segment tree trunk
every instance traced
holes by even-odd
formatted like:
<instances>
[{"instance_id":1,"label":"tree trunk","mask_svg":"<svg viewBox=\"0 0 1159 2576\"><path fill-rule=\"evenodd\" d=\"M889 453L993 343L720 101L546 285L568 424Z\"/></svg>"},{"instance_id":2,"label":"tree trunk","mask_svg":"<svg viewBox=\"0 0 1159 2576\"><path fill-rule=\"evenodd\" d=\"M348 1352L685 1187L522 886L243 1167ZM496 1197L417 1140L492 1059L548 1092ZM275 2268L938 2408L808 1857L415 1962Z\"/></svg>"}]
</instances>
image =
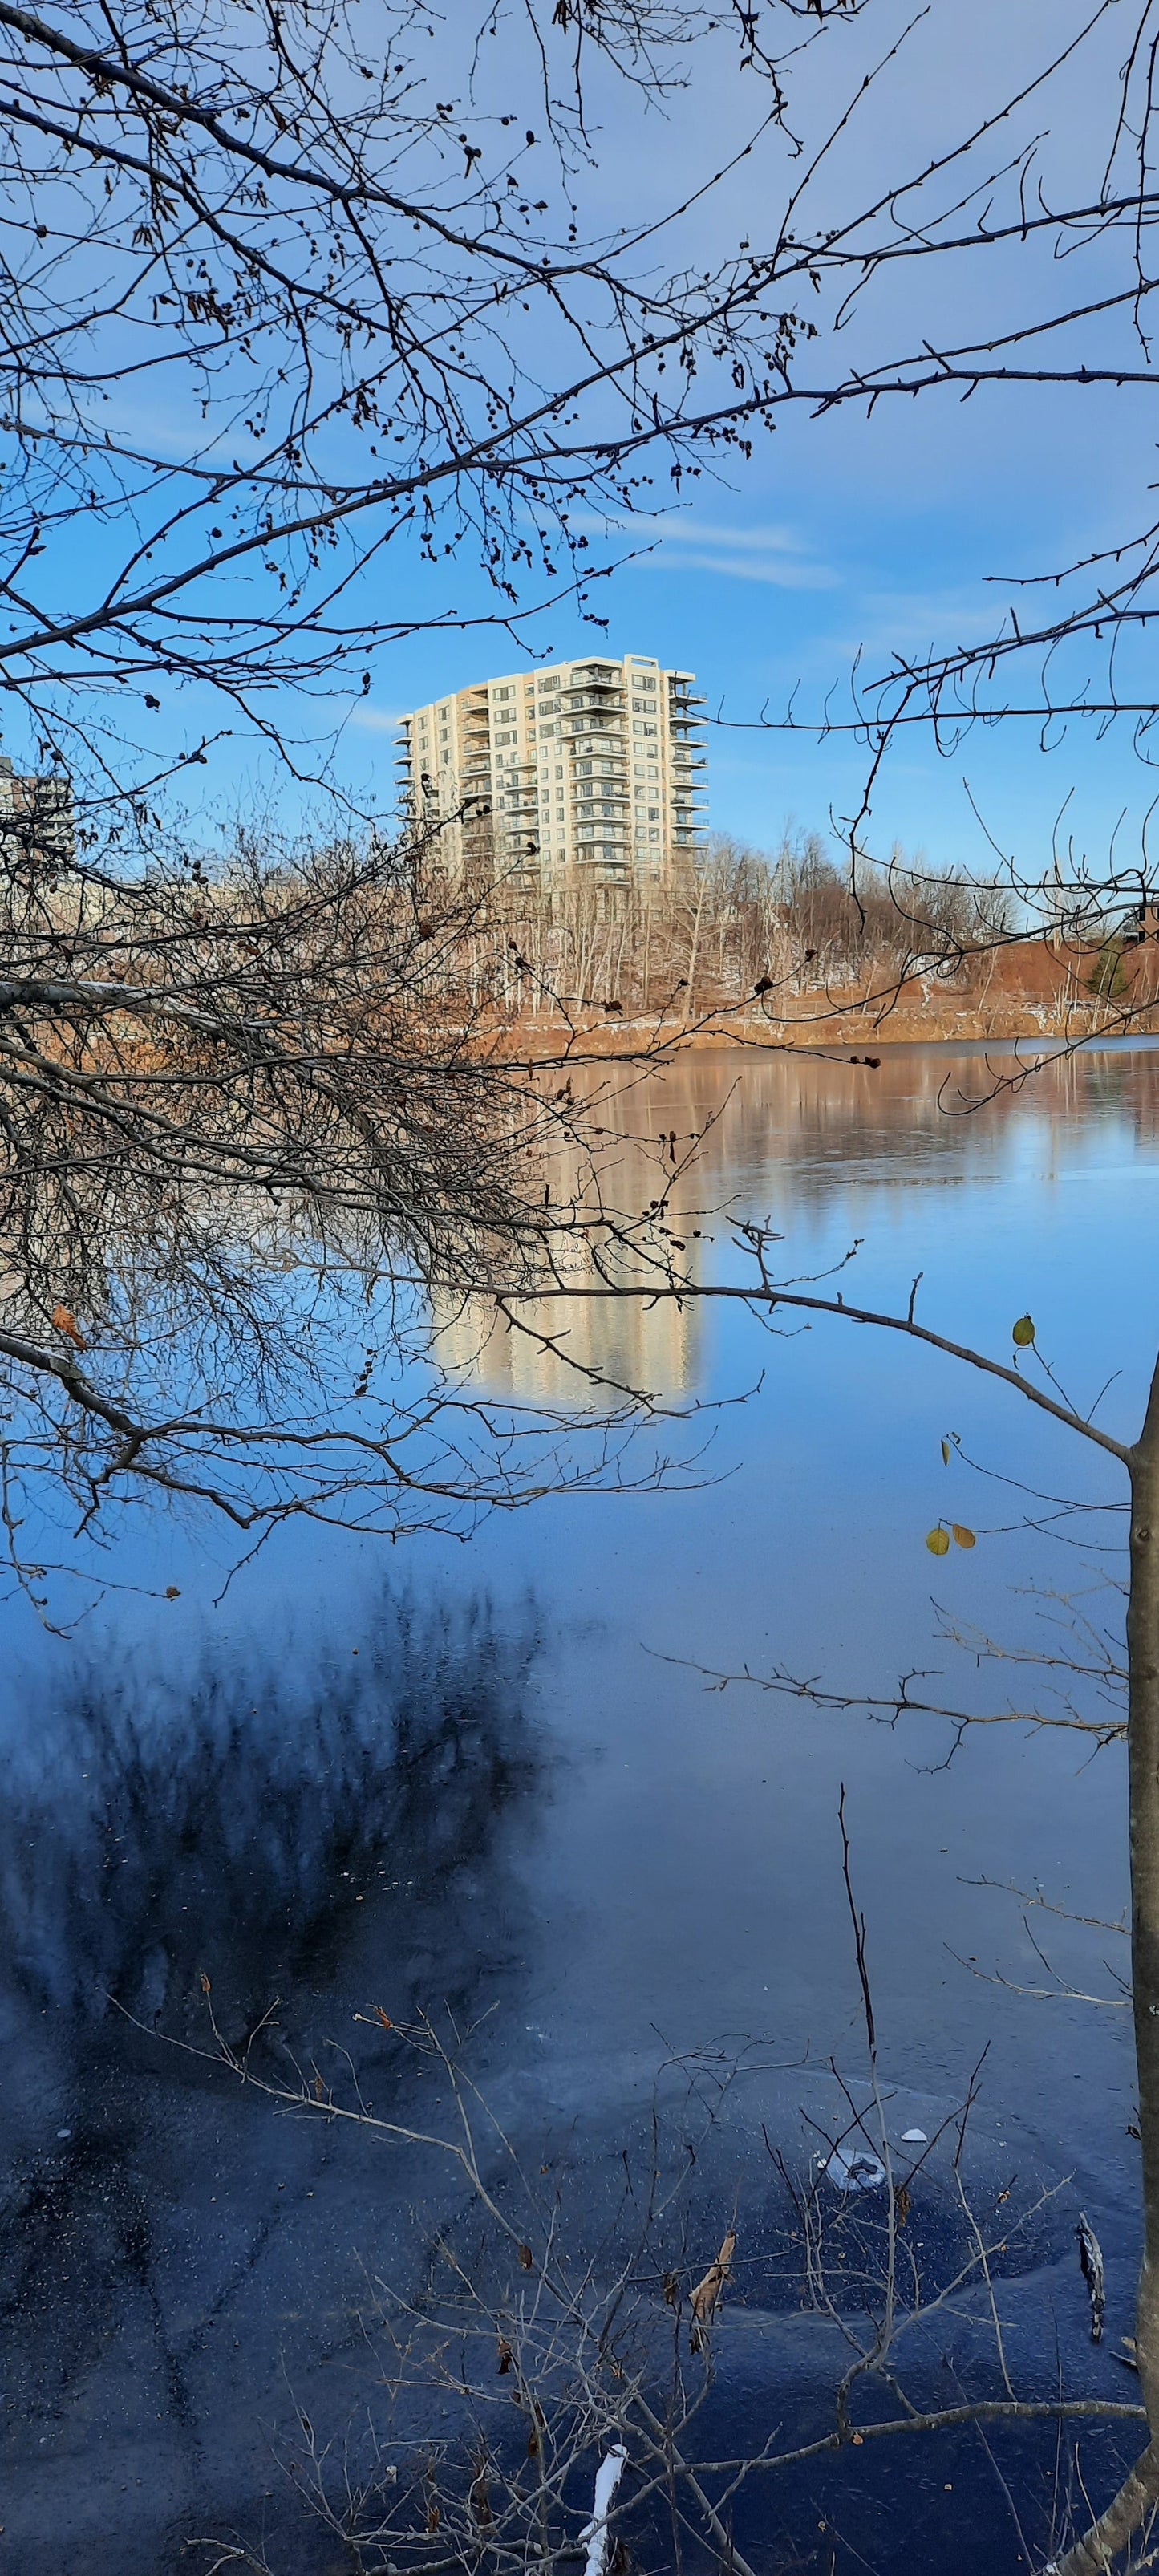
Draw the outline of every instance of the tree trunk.
<instances>
[{"instance_id":1,"label":"tree trunk","mask_svg":"<svg viewBox=\"0 0 1159 2576\"><path fill-rule=\"evenodd\" d=\"M1157 1363L1143 1429L1133 1452L1128 1623L1130 1853L1131 1857L1133 2005L1142 2147L1144 2238L1136 2337L1141 2386L1153 2435L1159 2432L1159 1367Z\"/></svg>"},{"instance_id":2,"label":"tree trunk","mask_svg":"<svg viewBox=\"0 0 1159 2576\"><path fill-rule=\"evenodd\" d=\"M1057 2576L1091 2576L1108 2568L1159 2499L1159 1365L1157 1361L1143 1427L1131 1455L1130 1584L1127 1623L1128 1669L1128 1747L1133 2003L1142 2163L1143 2248L1136 2309L1136 2360L1152 2440L1104 2515L1057 2563Z\"/></svg>"},{"instance_id":3,"label":"tree trunk","mask_svg":"<svg viewBox=\"0 0 1159 2576\"><path fill-rule=\"evenodd\" d=\"M686 1027L693 1009L694 991L697 970L698 954L705 895L705 886L702 878L699 885L692 931L688 963L683 1023Z\"/></svg>"}]
</instances>

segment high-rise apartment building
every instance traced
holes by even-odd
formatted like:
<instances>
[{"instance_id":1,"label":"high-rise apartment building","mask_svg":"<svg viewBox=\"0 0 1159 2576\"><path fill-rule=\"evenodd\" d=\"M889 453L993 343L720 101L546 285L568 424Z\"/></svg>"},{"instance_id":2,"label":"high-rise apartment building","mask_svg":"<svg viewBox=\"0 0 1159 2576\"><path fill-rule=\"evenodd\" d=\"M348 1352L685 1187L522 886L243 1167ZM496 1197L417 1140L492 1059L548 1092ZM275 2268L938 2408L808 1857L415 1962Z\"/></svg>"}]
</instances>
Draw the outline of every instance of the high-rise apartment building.
<instances>
[{"instance_id":1,"label":"high-rise apartment building","mask_svg":"<svg viewBox=\"0 0 1159 2576\"><path fill-rule=\"evenodd\" d=\"M55 775L18 775L11 758L0 754L0 853L9 859L34 856L40 863L67 862L75 853L75 830L72 787L66 778Z\"/></svg>"},{"instance_id":2,"label":"high-rise apartment building","mask_svg":"<svg viewBox=\"0 0 1159 2576\"><path fill-rule=\"evenodd\" d=\"M597 654L556 666L495 679L431 703L400 720L399 801L412 825L437 827L444 864L452 879L485 872L517 891L551 896L583 876L608 889L664 875L677 856L692 853L703 825L706 763L693 673L665 670L654 658Z\"/></svg>"}]
</instances>

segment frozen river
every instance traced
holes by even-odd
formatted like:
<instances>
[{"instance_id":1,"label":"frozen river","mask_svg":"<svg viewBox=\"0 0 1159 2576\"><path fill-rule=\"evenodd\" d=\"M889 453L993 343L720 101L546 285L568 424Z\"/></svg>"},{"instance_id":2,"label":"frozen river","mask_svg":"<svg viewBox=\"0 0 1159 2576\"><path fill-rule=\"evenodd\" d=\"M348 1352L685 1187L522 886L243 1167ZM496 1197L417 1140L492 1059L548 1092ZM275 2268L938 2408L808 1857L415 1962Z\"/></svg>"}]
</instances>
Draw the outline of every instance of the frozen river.
<instances>
[{"instance_id":1,"label":"frozen river","mask_svg":"<svg viewBox=\"0 0 1159 2576\"><path fill-rule=\"evenodd\" d=\"M456 2210L456 2187L423 2150L285 2111L207 2062L206 1977L220 2026L236 2045L277 2002L254 2066L334 2070L345 2050L374 2109L432 2127L450 2113L437 2064L422 2069L372 2017L453 2016L471 2073L528 2166L557 2176L575 2229L595 2224L613 2171L645 2138L655 2097L680 2130L682 2090L743 2068L714 2129L691 2219L711 2255L719 2216L738 2208L737 2325L777 2314L736 2363L729 2439L750 2441L817 2404L828 2355L803 2348L754 2251L769 2238L770 2142L798 2164L833 2107L832 2059L855 2087L866 2063L836 1807L843 1782L885 2080L900 2120L934 2134L985 2049L973 2149L982 2181L1053 2192L1011 2263L1010 2330L1018 2371L1123 2399L1136 2221L1132 2074L1120 1936L1071 1918L1116 1919L1126 1896L1123 1754L1075 1731L993 1724L963 1737L937 1717L887 1722L710 1678L781 1670L855 1697L921 1671L915 1694L994 1717L1012 1706L1115 1718L1095 1683L1012 1659L1036 1650L1096 1663L1091 1634L1118 1635L1122 1495L1114 1463L940 1356L833 1322L771 1335L743 1311L711 1307L570 1321L577 1347L685 1401L725 1398L692 1488L651 1497L554 1499L486 1524L474 1542L394 1549L290 1526L225 1594L215 1532L154 1531L120 1571L180 1595L113 1594L69 1640L42 1636L22 1602L7 1607L2 1717L8 1786L0 1819L2 2550L23 2576L170 2576L190 2538L231 2538L280 2576L356 2565L294 2499L295 2409L332 2439L380 2403L376 2281L414 2288L429 2220ZM1061 1383L1121 1435L1137 1426L1159 1335L1159 1050L1144 1046L1090 1053L968 1112L987 1075L979 1057L884 1049L882 1066L696 1054L631 1096L626 1125L709 1134L697 1179L704 1264L735 1266L725 1205L778 1229L786 1271L817 1274L860 1242L847 1293L903 1308L916 1272L924 1321L1004 1357L1025 1309ZM812 2469L762 2493L755 2529L767 2567L972 2569L982 2517L993 2576L1026 2564L1017 2519L980 2448ZM1035 2547L1044 2542L1059 2478L1054 2434L1003 2458ZM1108 2342L1091 2351L1072 2231L1083 2206L1108 2258ZM973 1528L978 1544L935 1560L923 1540L940 1515ZM529 1357L494 1344L481 1366L539 1393ZM930 2369L968 2375L951 2318ZM1110 2460L1100 2435L1084 2451L1096 2486Z\"/></svg>"}]
</instances>

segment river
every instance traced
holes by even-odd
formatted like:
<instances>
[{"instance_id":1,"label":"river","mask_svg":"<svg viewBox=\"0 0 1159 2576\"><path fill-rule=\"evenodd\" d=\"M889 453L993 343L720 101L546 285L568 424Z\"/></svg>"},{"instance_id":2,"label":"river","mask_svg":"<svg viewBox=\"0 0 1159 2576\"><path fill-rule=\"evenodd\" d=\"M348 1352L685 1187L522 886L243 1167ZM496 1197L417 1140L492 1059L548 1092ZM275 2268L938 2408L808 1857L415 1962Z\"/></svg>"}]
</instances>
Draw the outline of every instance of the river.
<instances>
[{"instance_id":1,"label":"river","mask_svg":"<svg viewBox=\"0 0 1159 2576\"><path fill-rule=\"evenodd\" d=\"M8 1787L0 1827L4 2362L0 2562L28 2576L171 2576L191 2539L231 2540L278 2576L356 2564L297 2500L287 2461L303 2407L321 2439L338 2439L382 2404L381 2282L414 2288L431 2217L448 2224L457 2188L424 2150L276 2105L213 2062L208 2010L235 2046L269 2012L254 2068L359 2083L376 2111L434 2127L452 2111L439 2060L402 2059L395 2026L431 2014L528 2167L559 2178L561 2220L582 2235L660 2102L674 2136L713 2108L687 2226L706 2263L735 2209L739 2262L719 2359L732 2445L820 2416L822 2364L786 2331L800 2295L770 2285L771 2144L801 2176L839 2101L831 2061L863 2100L866 2037L837 1816L842 1786L889 2118L934 2135L981 2068L969 2144L979 2188L1036 2208L1008 2261L1010 2369L1123 2400L1137 2217L1129 2018L1123 2006L1124 1771L1121 1747L1072 1728L974 1727L859 1705L897 1691L994 1718L1015 1707L1115 1721L1095 1668L1121 1629L1122 1486L1114 1462L944 1357L837 1321L768 1331L744 1309L689 1305L679 1312L566 1318L575 1351L701 1412L671 1425L673 1489L652 1495L554 1497L486 1524L466 1548L432 1538L398 1549L291 1525L224 1594L222 1540L194 1524L151 1532L112 1571L144 1588L111 1593L70 1638L43 1635L19 1598L7 1604L3 1719ZM1137 1425L1158 1337L1159 1047L1094 1050L997 1092L980 1053L883 1048L881 1064L696 1053L624 1099L626 1130L707 1135L684 1199L704 1277L742 1275L729 1219L769 1221L785 1276L842 1272L848 1297L903 1308L919 1272L918 1316L1005 1359L1024 1310L1058 1382L1120 1435ZM866 2449L764 2486L753 2527L767 2567L972 2569L981 2527L995 2576L1044 2546L1073 2455L1049 2432L992 2462L978 2442L884 2463ZM1092 2348L1073 2234L1082 2207L1107 2257L1108 2337ZM984 2365L952 2305L926 2358L948 2402ZM531 1400L562 1378L506 1339L488 1343L477 1372ZM778 1671L852 1701L827 1707L726 1677ZM1124 2454L1120 2437L1089 2433L1080 2460L1097 2488ZM941 1519L977 1534L936 1559L924 1539Z\"/></svg>"}]
</instances>

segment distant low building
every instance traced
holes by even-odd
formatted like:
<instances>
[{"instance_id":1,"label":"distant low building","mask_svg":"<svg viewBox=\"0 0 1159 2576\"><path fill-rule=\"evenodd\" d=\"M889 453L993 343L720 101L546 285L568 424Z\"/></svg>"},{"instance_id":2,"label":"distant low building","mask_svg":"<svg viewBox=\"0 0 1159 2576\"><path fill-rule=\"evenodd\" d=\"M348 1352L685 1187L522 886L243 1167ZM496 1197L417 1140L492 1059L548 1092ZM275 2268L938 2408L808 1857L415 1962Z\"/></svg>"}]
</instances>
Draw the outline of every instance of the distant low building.
<instances>
[{"instance_id":1,"label":"distant low building","mask_svg":"<svg viewBox=\"0 0 1159 2576\"><path fill-rule=\"evenodd\" d=\"M1159 898L1150 894L1130 910L1125 919L1121 933L1122 941L1126 947L1159 941Z\"/></svg>"},{"instance_id":2,"label":"distant low building","mask_svg":"<svg viewBox=\"0 0 1159 2576\"><path fill-rule=\"evenodd\" d=\"M437 828L444 865L452 881L495 877L516 892L551 898L582 877L609 891L665 875L676 859L692 854L705 820L706 767L700 699L693 695L694 673L666 669L649 656L596 656L495 679L432 702L401 719L398 757L400 806L412 828Z\"/></svg>"}]
</instances>

